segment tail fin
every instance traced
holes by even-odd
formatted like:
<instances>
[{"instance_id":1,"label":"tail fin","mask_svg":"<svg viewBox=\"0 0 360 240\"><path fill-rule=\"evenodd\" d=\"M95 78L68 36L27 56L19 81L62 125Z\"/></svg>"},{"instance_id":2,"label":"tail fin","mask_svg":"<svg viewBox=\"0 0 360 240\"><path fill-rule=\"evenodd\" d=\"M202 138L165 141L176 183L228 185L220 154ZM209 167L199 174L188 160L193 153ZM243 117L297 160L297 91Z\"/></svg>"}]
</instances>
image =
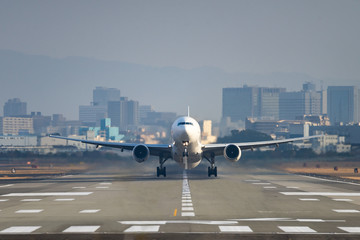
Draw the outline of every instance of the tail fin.
<instances>
[{"instance_id":1,"label":"tail fin","mask_svg":"<svg viewBox=\"0 0 360 240\"><path fill-rule=\"evenodd\" d=\"M188 117L190 117L190 107L188 105Z\"/></svg>"}]
</instances>

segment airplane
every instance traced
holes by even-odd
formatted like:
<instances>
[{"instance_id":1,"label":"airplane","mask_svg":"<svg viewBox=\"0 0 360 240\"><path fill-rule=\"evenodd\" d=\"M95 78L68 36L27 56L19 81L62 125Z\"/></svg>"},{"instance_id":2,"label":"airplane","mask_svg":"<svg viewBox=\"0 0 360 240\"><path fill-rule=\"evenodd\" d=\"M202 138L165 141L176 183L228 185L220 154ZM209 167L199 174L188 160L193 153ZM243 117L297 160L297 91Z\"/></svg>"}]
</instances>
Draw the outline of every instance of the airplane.
<instances>
[{"instance_id":1,"label":"airplane","mask_svg":"<svg viewBox=\"0 0 360 240\"><path fill-rule=\"evenodd\" d=\"M171 133L173 142L170 144L154 144L132 143L107 142L103 141L84 140L65 137L54 135L50 135L50 137L55 138L81 142L87 144L91 144L96 145L96 147L102 146L115 148L132 151L132 156L134 160L140 163L145 161L151 156L159 156L159 165L157 168L157 177L163 176L166 177L166 167L163 166L168 159L172 159L185 169L192 169L199 165L202 159L206 159L210 164L208 168L208 177L212 176L217 177L217 168L215 165L215 157L223 155L228 161L236 162L240 160L243 151L260 147L277 145L281 144L321 137L322 135L277 140L239 143L215 144L201 144L201 132L199 124L195 119L190 117L188 111L188 116L181 117L174 121L171 128Z\"/></svg>"}]
</instances>

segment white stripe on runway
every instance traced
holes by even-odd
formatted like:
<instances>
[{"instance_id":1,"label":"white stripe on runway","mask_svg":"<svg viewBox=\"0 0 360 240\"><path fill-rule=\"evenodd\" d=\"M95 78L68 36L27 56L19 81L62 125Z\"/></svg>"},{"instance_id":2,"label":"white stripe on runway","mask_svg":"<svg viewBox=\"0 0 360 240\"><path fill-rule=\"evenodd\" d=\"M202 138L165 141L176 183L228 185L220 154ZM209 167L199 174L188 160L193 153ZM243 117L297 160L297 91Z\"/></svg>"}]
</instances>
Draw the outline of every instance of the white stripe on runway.
<instances>
[{"instance_id":1,"label":"white stripe on runway","mask_svg":"<svg viewBox=\"0 0 360 240\"><path fill-rule=\"evenodd\" d=\"M320 219L295 219L299 222L326 222L324 220Z\"/></svg>"},{"instance_id":2,"label":"white stripe on runway","mask_svg":"<svg viewBox=\"0 0 360 240\"><path fill-rule=\"evenodd\" d=\"M183 212L182 211L181 216L187 216L191 217L195 216L195 213L193 212Z\"/></svg>"},{"instance_id":3,"label":"white stripe on runway","mask_svg":"<svg viewBox=\"0 0 360 240\"><path fill-rule=\"evenodd\" d=\"M19 210L14 213L39 213L43 211L43 209L31 209L29 210Z\"/></svg>"},{"instance_id":4,"label":"white stripe on runway","mask_svg":"<svg viewBox=\"0 0 360 240\"><path fill-rule=\"evenodd\" d=\"M258 185L271 185L271 183L266 183L258 182L260 183L256 182L251 184Z\"/></svg>"},{"instance_id":5,"label":"white stripe on runway","mask_svg":"<svg viewBox=\"0 0 360 240\"><path fill-rule=\"evenodd\" d=\"M182 207L190 207L194 205L191 203L182 203Z\"/></svg>"},{"instance_id":6,"label":"white stripe on runway","mask_svg":"<svg viewBox=\"0 0 360 240\"><path fill-rule=\"evenodd\" d=\"M6 185L0 185L0 188L5 187L9 187L15 185L13 184L8 184Z\"/></svg>"},{"instance_id":7,"label":"white stripe on runway","mask_svg":"<svg viewBox=\"0 0 360 240\"><path fill-rule=\"evenodd\" d=\"M334 212L341 213L359 213L360 211L359 210L351 209L333 209Z\"/></svg>"},{"instance_id":8,"label":"white stripe on runway","mask_svg":"<svg viewBox=\"0 0 360 240\"><path fill-rule=\"evenodd\" d=\"M337 227L340 229L349 233L360 233L360 227Z\"/></svg>"},{"instance_id":9,"label":"white stripe on runway","mask_svg":"<svg viewBox=\"0 0 360 240\"><path fill-rule=\"evenodd\" d=\"M274 189L278 187L273 186L265 186L262 188L267 189Z\"/></svg>"},{"instance_id":10,"label":"white stripe on runway","mask_svg":"<svg viewBox=\"0 0 360 240\"><path fill-rule=\"evenodd\" d=\"M83 210L78 213L96 213L100 211L100 209L85 209L87 210Z\"/></svg>"},{"instance_id":11,"label":"white stripe on runway","mask_svg":"<svg viewBox=\"0 0 360 240\"><path fill-rule=\"evenodd\" d=\"M55 199L54 201L73 201L76 199L72 198L63 198L59 199Z\"/></svg>"},{"instance_id":12,"label":"white stripe on runway","mask_svg":"<svg viewBox=\"0 0 360 240\"><path fill-rule=\"evenodd\" d=\"M42 193L12 193L3 195L1 196L12 197L26 197L43 196L84 196L92 194L94 192L46 192Z\"/></svg>"},{"instance_id":13,"label":"white stripe on runway","mask_svg":"<svg viewBox=\"0 0 360 240\"><path fill-rule=\"evenodd\" d=\"M316 233L316 231L306 226L278 226L278 228L279 228L283 231L289 233L299 233L297 232L306 233Z\"/></svg>"},{"instance_id":14,"label":"white stripe on runway","mask_svg":"<svg viewBox=\"0 0 360 240\"><path fill-rule=\"evenodd\" d=\"M332 199L335 201L339 201L350 202L354 200L349 199Z\"/></svg>"},{"instance_id":15,"label":"white stripe on runway","mask_svg":"<svg viewBox=\"0 0 360 240\"><path fill-rule=\"evenodd\" d=\"M217 221L197 220L170 220L168 221L117 221L120 223L126 225L156 225L175 224L195 224L214 225L235 224L237 224L239 222L231 220L225 221Z\"/></svg>"},{"instance_id":16,"label":"white stripe on runway","mask_svg":"<svg viewBox=\"0 0 360 240\"><path fill-rule=\"evenodd\" d=\"M192 207L182 207L182 209L180 210L185 211L194 211L194 208Z\"/></svg>"},{"instance_id":17,"label":"white stripe on runway","mask_svg":"<svg viewBox=\"0 0 360 240\"><path fill-rule=\"evenodd\" d=\"M313 198L299 198L299 200L304 201L321 201L319 199Z\"/></svg>"},{"instance_id":18,"label":"white stripe on runway","mask_svg":"<svg viewBox=\"0 0 360 240\"><path fill-rule=\"evenodd\" d=\"M72 226L68 228L63 231L63 232L70 233L87 233L94 232L101 226Z\"/></svg>"},{"instance_id":19,"label":"white stripe on runway","mask_svg":"<svg viewBox=\"0 0 360 240\"><path fill-rule=\"evenodd\" d=\"M35 202L43 200L41 199L24 199L20 201L27 202Z\"/></svg>"},{"instance_id":20,"label":"white stripe on runway","mask_svg":"<svg viewBox=\"0 0 360 240\"><path fill-rule=\"evenodd\" d=\"M10 227L5 229L1 231L0 232L3 233L13 233L17 234L22 233L30 233L42 227L40 226L13 226L15 227Z\"/></svg>"},{"instance_id":21,"label":"white stripe on runway","mask_svg":"<svg viewBox=\"0 0 360 240\"><path fill-rule=\"evenodd\" d=\"M360 192L280 192L281 194L289 196L349 196L360 196Z\"/></svg>"},{"instance_id":22,"label":"white stripe on runway","mask_svg":"<svg viewBox=\"0 0 360 240\"><path fill-rule=\"evenodd\" d=\"M185 200L187 199L183 200L182 199L182 203L191 203L192 202L191 198L190 200Z\"/></svg>"},{"instance_id":23,"label":"white stripe on runway","mask_svg":"<svg viewBox=\"0 0 360 240\"><path fill-rule=\"evenodd\" d=\"M5 202L9 200L10 199L0 199L0 202Z\"/></svg>"},{"instance_id":24,"label":"white stripe on runway","mask_svg":"<svg viewBox=\"0 0 360 240\"><path fill-rule=\"evenodd\" d=\"M223 232L253 232L251 228L247 226L219 226L220 231Z\"/></svg>"},{"instance_id":25,"label":"white stripe on runway","mask_svg":"<svg viewBox=\"0 0 360 240\"><path fill-rule=\"evenodd\" d=\"M123 231L128 233L131 232L157 232L159 231L160 225L156 225L152 226L132 226L129 228Z\"/></svg>"}]
</instances>

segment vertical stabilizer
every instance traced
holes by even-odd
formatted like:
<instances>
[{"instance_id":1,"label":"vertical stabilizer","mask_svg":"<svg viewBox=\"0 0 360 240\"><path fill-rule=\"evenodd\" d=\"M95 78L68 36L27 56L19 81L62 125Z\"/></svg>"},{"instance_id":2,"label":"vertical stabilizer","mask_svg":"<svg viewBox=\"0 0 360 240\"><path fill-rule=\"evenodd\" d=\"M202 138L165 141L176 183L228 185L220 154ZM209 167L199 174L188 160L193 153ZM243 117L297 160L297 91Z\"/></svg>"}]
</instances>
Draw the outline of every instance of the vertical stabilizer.
<instances>
[{"instance_id":1,"label":"vertical stabilizer","mask_svg":"<svg viewBox=\"0 0 360 240\"><path fill-rule=\"evenodd\" d=\"M188 115L186 116L190 117L190 107L188 105Z\"/></svg>"}]
</instances>

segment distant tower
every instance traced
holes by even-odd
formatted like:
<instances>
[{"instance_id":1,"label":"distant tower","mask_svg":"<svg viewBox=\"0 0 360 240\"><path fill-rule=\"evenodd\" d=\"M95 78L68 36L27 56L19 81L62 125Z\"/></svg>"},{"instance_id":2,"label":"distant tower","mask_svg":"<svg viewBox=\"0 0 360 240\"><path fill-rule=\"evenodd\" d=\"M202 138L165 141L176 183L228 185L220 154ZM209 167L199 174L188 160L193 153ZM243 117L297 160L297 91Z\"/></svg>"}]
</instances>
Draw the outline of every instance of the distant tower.
<instances>
[{"instance_id":1,"label":"distant tower","mask_svg":"<svg viewBox=\"0 0 360 240\"><path fill-rule=\"evenodd\" d=\"M13 98L15 99L10 99L5 103L3 111L4 111L4 117L14 117L25 116L27 113L27 103L25 102L21 102L19 98Z\"/></svg>"}]
</instances>

